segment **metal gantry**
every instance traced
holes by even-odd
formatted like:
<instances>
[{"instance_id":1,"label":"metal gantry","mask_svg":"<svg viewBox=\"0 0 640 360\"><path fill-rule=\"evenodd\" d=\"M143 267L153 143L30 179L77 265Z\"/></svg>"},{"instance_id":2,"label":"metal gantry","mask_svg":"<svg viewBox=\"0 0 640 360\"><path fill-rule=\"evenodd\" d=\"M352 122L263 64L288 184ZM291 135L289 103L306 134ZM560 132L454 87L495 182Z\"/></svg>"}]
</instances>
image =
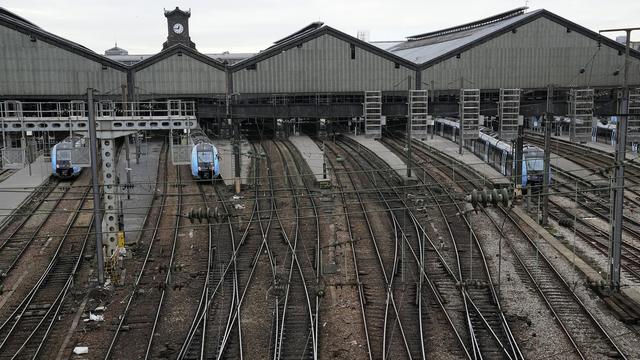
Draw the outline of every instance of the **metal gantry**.
<instances>
[{"instance_id":1,"label":"metal gantry","mask_svg":"<svg viewBox=\"0 0 640 360\"><path fill-rule=\"evenodd\" d=\"M409 95L409 117L412 137L421 138L425 138L428 134L428 90L410 90Z\"/></svg>"},{"instance_id":2,"label":"metal gantry","mask_svg":"<svg viewBox=\"0 0 640 360\"><path fill-rule=\"evenodd\" d=\"M477 139L479 136L480 101L480 89L460 89L460 96L459 109L460 123L459 146L459 153L462 154L464 144L464 140L473 139Z\"/></svg>"},{"instance_id":3,"label":"metal gantry","mask_svg":"<svg viewBox=\"0 0 640 360\"><path fill-rule=\"evenodd\" d=\"M593 115L594 93L594 89L571 89L570 92L569 107L569 111L571 119L570 130L570 141L574 142L583 143L589 142L591 138Z\"/></svg>"},{"instance_id":4,"label":"metal gantry","mask_svg":"<svg viewBox=\"0 0 640 360\"><path fill-rule=\"evenodd\" d=\"M195 102L177 100L141 102L131 102L95 101L89 96L90 101L48 102L24 102L9 100L0 103L0 118L4 140L7 133L50 132L90 133L90 119L95 119L95 133L100 142L100 151L102 163L102 179L105 216L102 223L102 233L105 239L104 246L104 253L107 258L112 257L117 250L117 232L120 230L116 214L119 213L119 203L117 197L115 143L116 137L127 136L142 131L186 131L197 127ZM71 158L80 161L79 166L91 166L89 146L83 146L72 149ZM12 155L12 152L3 151L3 157ZM24 140L18 150L24 153Z\"/></svg>"},{"instance_id":5,"label":"metal gantry","mask_svg":"<svg viewBox=\"0 0 640 360\"><path fill-rule=\"evenodd\" d=\"M382 134L382 96L381 91L366 91L365 94L364 110L365 126L365 134L367 137L380 138Z\"/></svg>"},{"instance_id":6,"label":"metal gantry","mask_svg":"<svg viewBox=\"0 0 640 360\"><path fill-rule=\"evenodd\" d=\"M640 142L640 88L630 89L629 98L628 110L627 127L627 143L636 143Z\"/></svg>"},{"instance_id":7,"label":"metal gantry","mask_svg":"<svg viewBox=\"0 0 640 360\"><path fill-rule=\"evenodd\" d=\"M510 141L516 139L518 135L519 118L520 108L520 89L500 89L499 100L499 138L506 141Z\"/></svg>"}]
</instances>

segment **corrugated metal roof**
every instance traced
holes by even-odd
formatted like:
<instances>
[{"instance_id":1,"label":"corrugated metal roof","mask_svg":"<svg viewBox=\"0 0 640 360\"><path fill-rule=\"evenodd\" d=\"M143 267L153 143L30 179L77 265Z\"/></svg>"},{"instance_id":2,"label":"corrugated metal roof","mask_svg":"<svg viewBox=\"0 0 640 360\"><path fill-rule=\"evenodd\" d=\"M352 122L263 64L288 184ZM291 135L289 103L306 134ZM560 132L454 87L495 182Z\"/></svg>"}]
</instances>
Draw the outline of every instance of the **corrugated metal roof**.
<instances>
[{"instance_id":1,"label":"corrugated metal roof","mask_svg":"<svg viewBox=\"0 0 640 360\"><path fill-rule=\"evenodd\" d=\"M372 41L368 43L370 44L384 50L388 50L393 47L398 45L404 43L403 41Z\"/></svg>"},{"instance_id":2,"label":"corrugated metal roof","mask_svg":"<svg viewBox=\"0 0 640 360\"><path fill-rule=\"evenodd\" d=\"M7 16L13 19L34 27L38 28L40 27L22 17L2 7L0 7L0 14L3 15Z\"/></svg>"},{"instance_id":3,"label":"corrugated metal roof","mask_svg":"<svg viewBox=\"0 0 640 360\"><path fill-rule=\"evenodd\" d=\"M251 57L255 55L254 53L233 53L226 52L222 53L208 53L203 55L221 62L227 62L231 64ZM120 62L127 65L132 65L155 55L157 54L139 54L117 55L108 55L107 53L106 57L113 60Z\"/></svg>"},{"instance_id":4,"label":"corrugated metal roof","mask_svg":"<svg viewBox=\"0 0 640 360\"><path fill-rule=\"evenodd\" d=\"M36 39L40 38L59 47L65 48L75 53L98 62L104 65L109 65L120 70L124 70L126 68L121 64L102 55L96 53L84 46L66 39L44 30L30 22L14 14L3 8L0 8L0 23L21 32L32 36Z\"/></svg>"},{"instance_id":5,"label":"corrugated metal roof","mask_svg":"<svg viewBox=\"0 0 640 360\"><path fill-rule=\"evenodd\" d=\"M274 46L278 45L296 38L303 36L308 33L318 29L322 27L325 23L318 21L310 24L295 32L294 33L287 36L274 42Z\"/></svg>"},{"instance_id":6,"label":"corrugated metal roof","mask_svg":"<svg viewBox=\"0 0 640 360\"><path fill-rule=\"evenodd\" d=\"M540 9L516 16L509 17L500 21L477 27L466 30L462 30L455 32L447 32L442 35L430 36L424 39L420 40L407 41L388 49L392 53L415 63L420 64L427 62L452 51L470 44L482 38L529 17L535 15L544 10ZM436 34L439 32L431 32L430 34Z\"/></svg>"},{"instance_id":7,"label":"corrugated metal roof","mask_svg":"<svg viewBox=\"0 0 640 360\"><path fill-rule=\"evenodd\" d=\"M471 29L502 21L515 16L522 15L529 7L520 7L515 9L511 10L485 18L468 23L444 29L406 37L409 41L425 39L425 38L443 35Z\"/></svg>"}]
</instances>

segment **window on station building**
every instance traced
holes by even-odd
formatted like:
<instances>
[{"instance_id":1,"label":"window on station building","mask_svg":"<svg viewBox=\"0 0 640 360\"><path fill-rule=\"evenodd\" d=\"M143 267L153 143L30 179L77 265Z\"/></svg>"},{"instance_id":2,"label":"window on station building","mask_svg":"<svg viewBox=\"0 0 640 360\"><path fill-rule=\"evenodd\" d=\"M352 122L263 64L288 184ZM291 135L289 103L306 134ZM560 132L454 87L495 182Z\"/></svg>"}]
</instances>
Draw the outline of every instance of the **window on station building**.
<instances>
[{"instance_id":1,"label":"window on station building","mask_svg":"<svg viewBox=\"0 0 640 360\"><path fill-rule=\"evenodd\" d=\"M400 64L399 63L395 63L394 66L395 69L399 69L400 68Z\"/></svg>"},{"instance_id":2,"label":"window on station building","mask_svg":"<svg viewBox=\"0 0 640 360\"><path fill-rule=\"evenodd\" d=\"M351 59L355 59L355 46L354 44L350 44L350 57Z\"/></svg>"}]
</instances>

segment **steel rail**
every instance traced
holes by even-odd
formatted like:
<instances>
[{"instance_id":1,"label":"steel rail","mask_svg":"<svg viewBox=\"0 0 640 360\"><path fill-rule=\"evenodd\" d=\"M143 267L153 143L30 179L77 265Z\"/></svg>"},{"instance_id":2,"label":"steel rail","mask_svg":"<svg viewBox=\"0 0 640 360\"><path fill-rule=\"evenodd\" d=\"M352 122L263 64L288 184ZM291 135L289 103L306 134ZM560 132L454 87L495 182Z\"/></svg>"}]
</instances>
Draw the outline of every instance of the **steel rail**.
<instances>
[{"instance_id":1,"label":"steel rail","mask_svg":"<svg viewBox=\"0 0 640 360\"><path fill-rule=\"evenodd\" d=\"M350 243L355 273L356 282L357 286L359 303L362 317L363 325L367 346L367 353L370 360L373 360L371 341L367 321L365 305L367 303L363 289L363 284L360 278L360 271L358 268L358 264L356 248L354 244L355 239L349 242ZM354 239L353 227L351 222L347 199L344 192L340 191L343 207L345 220L347 226L347 230L349 235L349 239ZM334 172L336 181L339 188L343 191L343 185L338 172L335 171L336 167L332 160L330 158L329 162ZM355 184L352 183L355 189ZM361 207L364 204L360 203Z\"/></svg>"},{"instance_id":2,"label":"steel rail","mask_svg":"<svg viewBox=\"0 0 640 360\"><path fill-rule=\"evenodd\" d=\"M292 143L288 142L283 142L283 144L291 155L293 161L296 167L297 172L300 177L311 206L314 215L316 236L315 247L315 260L316 282L316 286L318 286L320 281L320 249L321 235L319 214L318 209L309 185L305 179L305 175L301 168L300 161L296 160L296 154L298 154L296 150L292 149ZM314 354L318 354L318 345L319 341L318 336L319 314L320 300L319 296L315 296L315 314L311 317L314 321L314 332L313 343L314 341L313 350Z\"/></svg>"},{"instance_id":3,"label":"steel rail","mask_svg":"<svg viewBox=\"0 0 640 360\"><path fill-rule=\"evenodd\" d=\"M47 267L29 292L8 318L0 326L0 333L6 332L0 343L0 350L4 349L8 344L10 339L17 327L25 317L25 313L33 301L46 283L50 276L54 274L52 271L56 267L62 249L65 244L71 230L74 226L82 208L88 197L90 188L86 188L84 198L79 206L74 213L66 228L62 239L58 245ZM19 354L24 347L25 343L30 340L34 332L38 330L50 312L53 307L50 307L48 311L42 316L35 328L28 337L22 344L14 355ZM90 229L85 237L76 262L71 270L69 277L73 277L75 271L84 251L84 246L90 233ZM63 286L56 294L54 305L61 299L62 294L68 290L68 286Z\"/></svg>"},{"instance_id":4,"label":"steel rail","mask_svg":"<svg viewBox=\"0 0 640 360\"><path fill-rule=\"evenodd\" d=\"M187 334L187 339L184 341L177 358L182 359L187 353L191 347L192 343L189 341L190 335L195 332L200 331L200 344L199 351L200 358L204 358L204 353L205 343L204 339L206 334L206 321L202 322L201 328L197 321L201 313L206 306L208 298L209 283L211 272L213 250L212 237L212 225L209 219L207 219L208 241L208 247L207 267L204 282L197 309ZM207 201L206 194L201 182L197 183L203 203L208 212L209 206Z\"/></svg>"},{"instance_id":5,"label":"steel rail","mask_svg":"<svg viewBox=\"0 0 640 360\"><path fill-rule=\"evenodd\" d=\"M261 216L258 217L258 222L261 234L261 242L252 258L253 259L250 272L238 303L235 313L233 314L232 325L240 318L240 310L244 302L245 297L253 279L254 274L258 264L258 260L263 248L266 248L269 255L269 260L271 265L272 273L275 277L275 265L273 261L273 256L267 242L267 238L271 224L273 207L269 213L269 220L265 229ZM255 189L256 197L252 212L251 219L255 218L255 215L260 213L259 194L259 187L256 183ZM259 165L257 159L254 163L254 170L256 182L258 181L259 173ZM224 336L223 349L226 344L230 335L231 329L228 329ZM254 153L257 153L255 145L253 143ZM241 334L241 324L239 324L239 334ZM249 226L247 226L246 234L248 234ZM273 203L273 197L271 197L271 203ZM217 358L220 359L221 355ZM248 222L250 224L252 220Z\"/></svg>"},{"instance_id":6,"label":"steel rail","mask_svg":"<svg viewBox=\"0 0 640 360\"><path fill-rule=\"evenodd\" d=\"M139 272L134 282L132 291L128 297L127 303L120 317L119 321L104 358L106 360L110 359L113 350L129 313L132 304L134 300L138 295L138 290L141 280L147 269L147 265L153 248L160 225L160 221L162 217L162 209L158 214L150 240L149 245ZM161 181L163 188L161 193L160 208L164 209L167 197L166 194L168 186L167 180L168 178L168 146L163 142L163 149L161 150L164 155L164 170L163 181ZM158 180L160 171L160 166L158 166L154 189L157 189ZM149 210L141 224L146 224L150 212L153 207L149 207Z\"/></svg>"},{"instance_id":7,"label":"steel rail","mask_svg":"<svg viewBox=\"0 0 640 360\"><path fill-rule=\"evenodd\" d=\"M300 216L299 211L300 211L298 198L294 195L295 213L295 224L293 232L293 244L288 234L287 234L276 203L275 212L277 222L280 225L281 233L291 252L291 262L289 266L289 273L284 298L283 311L281 318L280 328L278 342L278 350L276 359L282 358L282 345L284 332L286 323L285 321L291 286L294 271L294 267L296 268L301 280L308 311L312 340L314 344L313 355L314 359L318 358L317 349L317 339L316 330L314 326L313 312L309 293L307 283L304 272L298 260L297 252L298 240L300 239L299 220ZM274 142L276 150L279 154L282 161L290 191L295 194L295 187L292 182L288 164L279 146ZM269 165L269 173L271 177L272 167ZM318 297L316 293L315 297Z\"/></svg>"},{"instance_id":8,"label":"steel rail","mask_svg":"<svg viewBox=\"0 0 640 360\"><path fill-rule=\"evenodd\" d=\"M232 260L233 270L232 274L233 278L233 296L231 300L230 309L233 309L235 303L235 311L230 311L228 315L224 343L228 340L228 334L231 334L235 316L240 317L240 307L238 289L239 288L238 281L237 260L235 256ZM228 224L230 233L230 238L232 245L233 254L239 251L239 247L236 246L235 237L232 223L229 220ZM242 331L241 326L238 326L239 345L240 359L243 359L242 342ZM229 214L229 210L226 203L216 188L216 191L223 207L224 214ZM217 358L221 359L223 351L219 349Z\"/></svg>"},{"instance_id":9,"label":"steel rail","mask_svg":"<svg viewBox=\"0 0 640 360\"><path fill-rule=\"evenodd\" d=\"M77 259L72 272L69 276L57 300L58 305L55 311L52 315L49 324L32 357L33 360L37 358L53 327L57 320L58 316L69 290L73 284L74 278L81 261L83 253L90 235L92 234L92 226L95 220L96 219L92 216L91 220L87 228L87 232L84 237L83 243L80 249L83 249ZM34 329L17 353L11 359L15 359L26 346L28 342L34 337L36 332L50 313L54 302L41 321L38 325L38 328Z\"/></svg>"},{"instance_id":10,"label":"steel rail","mask_svg":"<svg viewBox=\"0 0 640 360\"><path fill-rule=\"evenodd\" d=\"M387 288L388 288L387 293L390 301L389 302L392 306L397 323L399 327L405 349L409 357L412 357L412 352L400 317L400 313L393 294L395 274L397 270L398 258L398 244L405 241L397 239L399 237L402 239L408 239L399 221L393 212L386 198L380 190L376 181L370 173L365 171L366 176L375 186L378 192L387 207L387 211L389 214L394 227L394 232L395 239L394 244L393 273L388 277ZM371 164L364 156L346 142L342 143L349 147L354 151L348 153L355 158L354 153L357 153L362 159L362 160ZM421 354L424 359L425 356L423 340L420 340ZM388 355L386 346L385 346L383 359ZM385 334L386 332L386 328L389 324L385 320ZM365 168L360 162L356 161L360 167ZM416 234L419 238L419 232L416 227ZM419 339L423 338L422 333L420 333ZM422 320L418 321L421 325ZM386 340L383 341L386 345ZM387 310L386 315L389 314ZM389 343L389 350L391 346ZM420 311L420 317L422 315Z\"/></svg>"},{"instance_id":11,"label":"steel rail","mask_svg":"<svg viewBox=\"0 0 640 360\"><path fill-rule=\"evenodd\" d=\"M384 289L386 297L385 301L384 318L382 342L382 358L386 360L386 335L389 306L390 300L393 296L390 292L390 288L388 285L390 282L386 271L384 267L384 263L372 224L369 218L364 202L352 176L352 172L346 172L355 190L355 194L358 199L362 212L364 218L367 225L367 229L374 249L381 274L386 288ZM327 148L335 154L338 152L331 147Z\"/></svg>"},{"instance_id":12,"label":"steel rail","mask_svg":"<svg viewBox=\"0 0 640 360\"><path fill-rule=\"evenodd\" d=\"M565 290L569 292L582 311L588 315L588 319L592 321L596 326L611 343L619 355L626 359L626 357L617 346L595 318L566 282L557 269L553 266L545 255L539 249L537 245L525 231L513 216L504 208L500 207L500 211L504 214L527 240L530 245L532 245L536 252L543 260L553 275L561 284ZM554 306L551 299L545 293L545 291L535 279L529 268L525 263L521 255L514 246L510 246L513 253L529 277L531 281L549 309L552 313L554 318L566 334L578 356L582 359L587 359L580 349L574 336L570 332L565 318L563 319L557 307L566 307L566 304L557 304ZM484 208L483 211L491 221L494 226L505 239L508 239L494 218L493 219Z\"/></svg>"},{"instance_id":13,"label":"steel rail","mask_svg":"<svg viewBox=\"0 0 640 360\"><path fill-rule=\"evenodd\" d=\"M236 248L232 250L232 254L220 278L215 286L209 286L206 296L206 300L202 309L196 316L192 327L189 332L187 337L178 355L177 359L182 359L187 355L187 351L196 335L198 328L202 327L206 335L206 325L209 310L214 301L219 289L223 284L230 269L237 259L237 256L249 234L251 224L257 213L255 203L250 218ZM235 311L230 311L231 321L227 321L221 344L216 355L219 360L223 355L232 330L231 328L236 320L238 310L238 306ZM223 197L218 192L218 195L224 207L225 214L229 214ZM202 342L201 354L201 358L207 357L204 347L204 342ZM229 229L233 232L231 221L227 218ZM244 296L237 301L239 307ZM255 268L255 264L252 269L252 273ZM215 188L216 193L219 190ZM239 352L242 354L242 350Z\"/></svg>"},{"instance_id":14,"label":"steel rail","mask_svg":"<svg viewBox=\"0 0 640 360\"><path fill-rule=\"evenodd\" d=\"M38 236L44 226L55 212L55 210L63 200L69 200L64 198L67 193L68 193L69 187L64 187L64 191L60 197L56 198L52 211L47 212L43 220L39 222L35 230L32 231L31 234L24 237L19 237L15 235L24 228L27 221L33 216L33 212L37 211L44 203L44 200L34 209L31 216L25 216L22 222L14 229L0 246L0 264L3 257L10 256L9 262L4 268L0 268L2 277L6 277L11 271L27 249ZM24 243L18 249L17 254L7 254L8 252L12 252L11 249L4 250L10 245L14 246L16 242L19 243ZM52 189L49 194L52 194L54 189Z\"/></svg>"},{"instance_id":15,"label":"steel rail","mask_svg":"<svg viewBox=\"0 0 640 360\"><path fill-rule=\"evenodd\" d=\"M551 270L553 275L560 281L564 289L568 291L573 299L578 305L581 310L586 314L588 318L596 327L618 354L626 359L626 357L615 343L613 339L604 329L587 308L577 295L566 282L559 272L551 263L548 259L539 249L536 243L522 227L516 219L506 210L500 205L500 210L524 236L528 242L543 259ZM586 359L578 347L573 336L569 332L565 323L562 319L556 308L553 307L547 296L543 294L544 291L534 279L528 268L522 259L522 256L517 251L514 246L511 246L513 252L516 257L525 270L537 289L540 293L548 307L569 339L577 353L582 359ZM492 217L487 212L485 208L483 211L502 235L504 235L503 231ZM468 180L471 185L476 182L469 179L470 177L460 174ZM464 168L468 172L472 172L471 170Z\"/></svg>"},{"instance_id":16,"label":"steel rail","mask_svg":"<svg viewBox=\"0 0 640 360\"><path fill-rule=\"evenodd\" d=\"M176 166L176 174L178 181L178 194L176 208L175 223L175 227L169 263L164 283L168 284L171 278L171 272L174 262L179 230L179 225L181 217L182 197L182 181L179 166ZM166 288L164 286L161 291L160 297L151 330L151 335L149 338L145 354L145 360L149 358L154 339L157 326L166 292Z\"/></svg>"},{"instance_id":17,"label":"steel rail","mask_svg":"<svg viewBox=\"0 0 640 360\"><path fill-rule=\"evenodd\" d=\"M41 201L39 201L38 196L45 194L47 198L61 182L58 178L50 178L47 181L33 188L28 188L30 193L18 208L12 210L10 214L6 216L4 220L0 224L0 232L4 233L6 228L12 224L12 220L17 217L23 216L18 225L20 227L28 220L29 216L35 212L35 210L28 210L30 214L21 214L20 212L26 207L35 201L38 201L39 205L36 205L36 209L40 207ZM0 188L0 193L15 190L22 192L25 188L20 189ZM14 235L12 231L11 236Z\"/></svg>"},{"instance_id":18,"label":"steel rail","mask_svg":"<svg viewBox=\"0 0 640 360\"><path fill-rule=\"evenodd\" d=\"M605 231L592 224L587 222L581 218L577 218L577 223L592 230L596 234L590 234L580 229L575 229L576 234L587 244L605 256L609 256L609 245L607 241L598 240L598 237L608 239L610 235ZM640 279L640 249L624 241L622 245L626 252L622 253L621 257L624 261L620 266L637 279ZM567 215L571 215L568 210L558 205L550 199L550 203L561 212ZM560 216L553 212L549 212L549 215L557 221L560 221ZM636 269L631 268L635 265Z\"/></svg>"},{"instance_id":19,"label":"steel rail","mask_svg":"<svg viewBox=\"0 0 640 360\"><path fill-rule=\"evenodd\" d=\"M503 343L490 325L485 316L484 316L467 290L465 289L464 293L472 307L480 317L485 326L490 332L507 357L524 358L513 335L502 310L501 306L494 288L486 260L486 257L477 237L467 217L461 216L466 226L469 230L476 246L481 256L480 257L483 265L483 269L490 287L492 299L497 308L500 321L502 327L508 344ZM458 211L458 214L464 214L458 203L450 192L443 183L434 177L430 176L435 182L449 198ZM417 150L414 154L418 157L418 153L424 156L436 158L435 154L427 154L419 142L414 148ZM479 352L478 356L482 357L480 348L480 344L476 342L474 348ZM417 165L426 173L427 171L422 163ZM398 145L394 145L396 151L398 151ZM511 354L507 349L506 345L511 349ZM469 327L474 327L470 322Z\"/></svg>"},{"instance_id":20,"label":"steel rail","mask_svg":"<svg viewBox=\"0 0 640 360\"><path fill-rule=\"evenodd\" d=\"M446 309L440 297L439 291L424 269L420 269L421 274L426 280L445 316L456 336L456 338L463 350L467 358L471 359L471 356ZM415 219L416 222L425 239L431 245L432 249L437 255L444 268L449 275L459 283L459 281L436 246L419 223L417 219ZM362 213L368 221L366 216L367 212L364 206L364 202L360 196L360 192L367 192L367 189L361 191L359 190L353 191L358 198L362 209ZM420 262L416 253L411 244L407 240L406 242L416 262ZM352 172L344 172L349 178L354 187L356 187L351 176ZM329 147L328 150L337 155L332 148ZM461 294L462 299L466 302L466 298ZM340 192L344 196L346 192L344 190ZM414 214L411 212L411 216L415 218ZM403 208L407 208L406 204ZM454 247L456 246L454 242Z\"/></svg>"},{"instance_id":21,"label":"steel rail","mask_svg":"<svg viewBox=\"0 0 640 360\"><path fill-rule=\"evenodd\" d=\"M462 271L460 265L461 263L457 244L450 222L448 221L441 203L435 195L430 187L426 183L423 176L423 178L417 178L425 187L436 205L445 225L451 241L454 248L454 252L456 260L457 275L453 273L453 272L444 258L437 249L436 245L427 237L432 247L438 254L440 261L447 270L447 271L457 284L462 282ZM467 329L469 332L469 339L471 347L474 349L474 357L479 349L474 329L471 320L469 310L469 305L463 288L460 286L460 293L465 310L465 314L467 322ZM465 351L470 358L468 351L461 338L460 341ZM425 173L426 171L422 165L418 167ZM451 325L457 333L457 330L451 321ZM422 228L422 232L426 235L426 231ZM412 211L410 215L415 216ZM405 203L404 205L409 208Z\"/></svg>"}]
</instances>

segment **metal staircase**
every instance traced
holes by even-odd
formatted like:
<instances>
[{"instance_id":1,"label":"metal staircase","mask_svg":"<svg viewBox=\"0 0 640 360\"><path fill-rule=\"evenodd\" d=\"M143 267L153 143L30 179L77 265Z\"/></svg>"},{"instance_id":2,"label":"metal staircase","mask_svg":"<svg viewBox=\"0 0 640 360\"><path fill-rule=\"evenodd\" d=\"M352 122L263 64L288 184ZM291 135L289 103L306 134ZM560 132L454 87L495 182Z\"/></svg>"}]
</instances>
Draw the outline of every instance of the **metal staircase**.
<instances>
[{"instance_id":1,"label":"metal staircase","mask_svg":"<svg viewBox=\"0 0 640 360\"><path fill-rule=\"evenodd\" d=\"M479 135L480 96L480 89L461 89L460 96L460 125L462 140L477 139Z\"/></svg>"},{"instance_id":2,"label":"metal staircase","mask_svg":"<svg viewBox=\"0 0 640 360\"><path fill-rule=\"evenodd\" d=\"M634 143L640 142L640 87L635 89L631 89L629 93L628 115L627 130L627 142L631 143L636 142Z\"/></svg>"},{"instance_id":3,"label":"metal staircase","mask_svg":"<svg viewBox=\"0 0 640 360\"><path fill-rule=\"evenodd\" d=\"M570 130L570 141L574 142L583 143L590 142L592 130L593 113L594 89L570 89L570 103L569 105L571 121Z\"/></svg>"},{"instance_id":4,"label":"metal staircase","mask_svg":"<svg viewBox=\"0 0 640 360\"><path fill-rule=\"evenodd\" d=\"M410 90L409 95L409 117L412 137L423 138L427 136L428 132L428 124L427 120L428 112L428 90Z\"/></svg>"},{"instance_id":5,"label":"metal staircase","mask_svg":"<svg viewBox=\"0 0 640 360\"><path fill-rule=\"evenodd\" d=\"M517 138L518 134L519 117L520 107L520 89L500 89L499 100L499 138L506 141L510 141Z\"/></svg>"},{"instance_id":6,"label":"metal staircase","mask_svg":"<svg viewBox=\"0 0 640 360\"><path fill-rule=\"evenodd\" d=\"M380 138L382 133L382 96L381 91L366 91L365 94L364 110L365 126L365 136L376 138Z\"/></svg>"}]
</instances>

